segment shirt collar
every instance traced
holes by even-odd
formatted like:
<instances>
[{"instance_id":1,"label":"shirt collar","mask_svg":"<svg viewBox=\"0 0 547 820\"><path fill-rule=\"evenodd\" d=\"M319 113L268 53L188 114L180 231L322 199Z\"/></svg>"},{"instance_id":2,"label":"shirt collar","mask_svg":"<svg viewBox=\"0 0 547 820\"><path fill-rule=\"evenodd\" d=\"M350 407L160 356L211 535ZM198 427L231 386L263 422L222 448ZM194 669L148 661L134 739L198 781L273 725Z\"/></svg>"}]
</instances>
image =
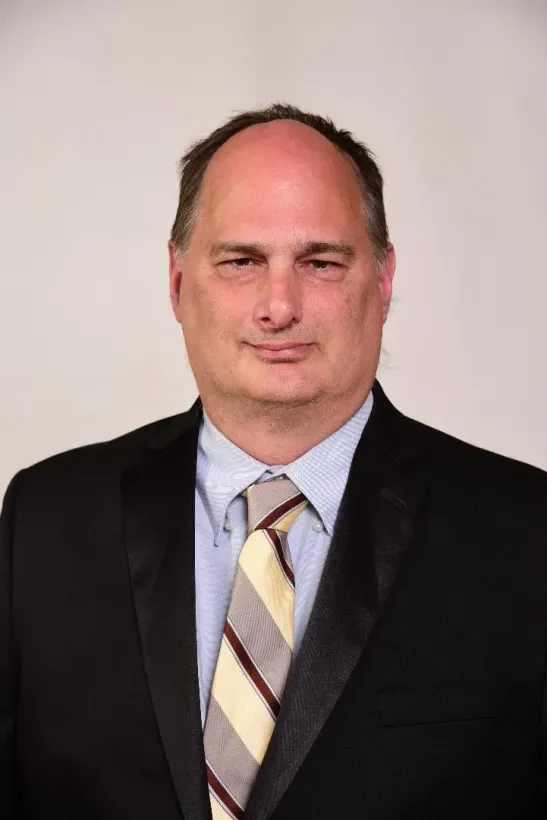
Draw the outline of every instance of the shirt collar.
<instances>
[{"instance_id":1,"label":"shirt collar","mask_svg":"<svg viewBox=\"0 0 547 820\"><path fill-rule=\"evenodd\" d=\"M306 497L320 517L327 532L331 537L354 453L373 406L373 395L371 390L366 400L356 413L337 430L288 465L278 465L271 467L259 461L233 443L216 428L204 411L198 442L197 485L212 524L216 539L223 525L230 503L250 485L261 478L286 474Z\"/></svg>"}]
</instances>

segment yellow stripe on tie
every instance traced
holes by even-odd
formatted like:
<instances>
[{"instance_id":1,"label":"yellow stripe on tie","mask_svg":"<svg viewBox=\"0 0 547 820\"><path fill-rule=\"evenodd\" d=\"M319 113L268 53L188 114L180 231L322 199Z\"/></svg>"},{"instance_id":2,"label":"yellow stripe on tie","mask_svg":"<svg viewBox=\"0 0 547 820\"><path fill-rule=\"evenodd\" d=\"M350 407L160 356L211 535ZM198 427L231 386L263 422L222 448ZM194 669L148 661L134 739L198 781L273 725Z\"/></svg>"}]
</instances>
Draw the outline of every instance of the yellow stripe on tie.
<instances>
[{"instance_id":1,"label":"yellow stripe on tie","mask_svg":"<svg viewBox=\"0 0 547 820\"><path fill-rule=\"evenodd\" d=\"M299 514L300 514L307 505L307 500L304 500L289 513L283 518L275 524L275 529L288 533Z\"/></svg>"},{"instance_id":2,"label":"yellow stripe on tie","mask_svg":"<svg viewBox=\"0 0 547 820\"><path fill-rule=\"evenodd\" d=\"M212 690L213 696L240 738L256 761L261 764L271 737L275 723L269 711L235 658L223 637L219 654Z\"/></svg>"},{"instance_id":3,"label":"yellow stripe on tie","mask_svg":"<svg viewBox=\"0 0 547 820\"><path fill-rule=\"evenodd\" d=\"M233 820L232 815L227 812L219 803L213 794L210 800L213 820Z\"/></svg>"},{"instance_id":4,"label":"yellow stripe on tie","mask_svg":"<svg viewBox=\"0 0 547 820\"><path fill-rule=\"evenodd\" d=\"M263 531L257 530L249 536L240 554L239 564L245 573L271 615L291 650L294 644L294 592L287 580L278 562L271 544Z\"/></svg>"}]
</instances>

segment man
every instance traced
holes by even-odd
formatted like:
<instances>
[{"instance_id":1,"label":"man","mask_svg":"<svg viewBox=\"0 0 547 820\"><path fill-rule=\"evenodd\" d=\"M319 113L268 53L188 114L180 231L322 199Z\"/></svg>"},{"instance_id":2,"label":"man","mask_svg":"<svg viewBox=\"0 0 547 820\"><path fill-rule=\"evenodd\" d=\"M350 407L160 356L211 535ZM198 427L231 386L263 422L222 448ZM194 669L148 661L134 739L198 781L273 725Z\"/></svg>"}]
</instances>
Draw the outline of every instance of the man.
<instances>
[{"instance_id":1,"label":"man","mask_svg":"<svg viewBox=\"0 0 547 820\"><path fill-rule=\"evenodd\" d=\"M182 330L201 399L189 411L108 442L59 455L16 475L5 497L1 544L0 811L2 818L202 820L206 818L392 820L422 818L537 818L547 816L544 701L547 639L546 477L540 471L467 445L405 417L390 404L375 377L396 262L385 221L380 171L364 146L323 118L281 105L237 116L191 149L182 162L180 201L169 246L171 301Z\"/></svg>"}]
</instances>

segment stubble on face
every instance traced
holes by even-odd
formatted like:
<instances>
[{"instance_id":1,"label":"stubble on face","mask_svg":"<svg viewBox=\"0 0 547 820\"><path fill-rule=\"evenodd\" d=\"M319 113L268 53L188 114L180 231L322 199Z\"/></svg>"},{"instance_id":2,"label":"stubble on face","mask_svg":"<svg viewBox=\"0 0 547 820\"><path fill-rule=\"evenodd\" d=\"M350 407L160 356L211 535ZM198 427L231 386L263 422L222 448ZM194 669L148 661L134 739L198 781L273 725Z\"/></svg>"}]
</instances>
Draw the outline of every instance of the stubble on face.
<instances>
[{"instance_id":1,"label":"stubble on face","mask_svg":"<svg viewBox=\"0 0 547 820\"><path fill-rule=\"evenodd\" d=\"M290 418L297 407L349 417L366 397L376 371L380 349L382 322L382 304L375 277L374 260L363 219L361 193L350 163L323 136L298 123L284 121L250 128L232 138L216 153L204 177L196 226L182 265L180 316L189 358L204 405L216 405L226 415ZM309 259L299 258L297 249L308 242L330 241L353 243L357 257L349 264L328 272L314 271ZM274 340L312 343L307 354L297 361L273 360L263 357L255 345ZM230 266L237 253L211 258L210 248L220 242L244 242L263 248L246 271Z\"/></svg>"}]
</instances>

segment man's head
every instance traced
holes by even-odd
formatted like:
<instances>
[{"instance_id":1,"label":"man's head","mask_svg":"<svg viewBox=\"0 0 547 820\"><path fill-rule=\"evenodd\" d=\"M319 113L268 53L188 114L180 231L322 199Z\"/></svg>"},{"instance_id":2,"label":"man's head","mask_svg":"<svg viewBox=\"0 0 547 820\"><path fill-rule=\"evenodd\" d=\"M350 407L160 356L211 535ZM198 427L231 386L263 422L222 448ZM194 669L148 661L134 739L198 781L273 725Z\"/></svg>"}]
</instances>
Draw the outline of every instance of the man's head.
<instances>
[{"instance_id":1,"label":"man's head","mask_svg":"<svg viewBox=\"0 0 547 820\"><path fill-rule=\"evenodd\" d=\"M243 403L255 403L257 413L268 408L313 405L315 409L349 418L369 391L377 368L383 323L388 313L395 256L388 238L382 195L382 177L370 153L347 132L337 130L330 121L280 104L263 111L239 115L195 146L181 160L181 195L170 243L171 298L176 317L181 323L192 368L205 406L239 407Z\"/></svg>"}]
</instances>

